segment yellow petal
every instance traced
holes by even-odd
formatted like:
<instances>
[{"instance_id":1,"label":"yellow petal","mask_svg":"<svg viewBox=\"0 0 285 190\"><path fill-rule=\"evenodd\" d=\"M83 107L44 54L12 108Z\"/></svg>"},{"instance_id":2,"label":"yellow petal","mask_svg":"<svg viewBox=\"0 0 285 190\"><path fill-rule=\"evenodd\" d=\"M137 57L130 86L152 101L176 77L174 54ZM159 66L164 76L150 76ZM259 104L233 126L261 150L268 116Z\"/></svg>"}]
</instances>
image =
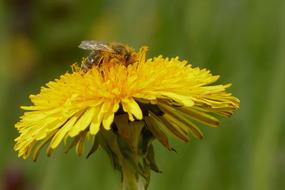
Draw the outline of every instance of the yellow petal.
<instances>
[{"instance_id":1,"label":"yellow petal","mask_svg":"<svg viewBox=\"0 0 285 190\"><path fill-rule=\"evenodd\" d=\"M92 135L96 135L98 132L100 128L100 123L94 123L92 122L90 126L90 134Z\"/></svg>"},{"instance_id":2,"label":"yellow petal","mask_svg":"<svg viewBox=\"0 0 285 190\"><path fill-rule=\"evenodd\" d=\"M74 116L60 129L52 139L50 145L51 148L54 149L58 146L64 137L74 124L77 121L78 117L79 116Z\"/></svg>"},{"instance_id":3,"label":"yellow petal","mask_svg":"<svg viewBox=\"0 0 285 190\"><path fill-rule=\"evenodd\" d=\"M118 103L112 103L114 104L109 104L109 108L108 109L106 108L105 110L106 112L103 117L103 126L106 130L110 130L111 129L111 125L114 119L114 113L118 110L119 106Z\"/></svg>"},{"instance_id":4,"label":"yellow petal","mask_svg":"<svg viewBox=\"0 0 285 190\"><path fill-rule=\"evenodd\" d=\"M96 135L100 128L101 123L103 118L103 112L102 105L98 105L100 106L95 107L94 115L92 121L90 125L90 134L92 135Z\"/></svg>"},{"instance_id":5,"label":"yellow petal","mask_svg":"<svg viewBox=\"0 0 285 190\"><path fill-rule=\"evenodd\" d=\"M188 107L190 107L194 105L194 103L191 97L189 96L179 95L175 93L169 92L160 92L162 95L172 99L179 103L180 103L185 106Z\"/></svg>"},{"instance_id":6,"label":"yellow petal","mask_svg":"<svg viewBox=\"0 0 285 190\"><path fill-rule=\"evenodd\" d=\"M38 141L43 139L46 138L47 135L51 132L62 126L66 120L65 118L61 119L58 119L53 122L47 122L47 125L42 125L44 126L39 128L32 134L36 135L36 140Z\"/></svg>"},{"instance_id":7,"label":"yellow petal","mask_svg":"<svg viewBox=\"0 0 285 190\"><path fill-rule=\"evenodd\" d=\"M110 130L111 129L111 125L113 121L114 117L114 113L112 112L105 114L104 117L103 121L103 125L106 130Z\"/></svg>"},{"instance_id":8,"label":"yellow petal","mask_svg":"<svg viewBox=\"0 0 285 190\"><path fill-rule=\"evenodd\" d=\"M54 134L55 133L51 133L50 135L38 144L34 151L34 153L32 159L34 161L36 161L38 156L39 156L40 151L48 142Z\"/></svg>"},{"instance_id":9,"label":"yellow petal","mask_svg":"<svg viewBox=\"0 0 285 190\"><path fill-rule=\"evenodd\" d=\"M102 112L103 118L103 127L107 130L111 129L111 125L114 119L114 111L118 111L115 109L118 109L118 105L117 103L107 102L105 103L104 103L101 109L103 109L99 112Z\"/></svg>"},{"instance_id":10,"label":"yellow petal","mask_svg":"<svg viewBox=\"0 0 285 190\"><path fill-rule=\"evenodd\" d=\"M136 101L132 98L130 99L123 99L122 101L123 109L130 114L134 115L136 118L136 119L140 120L144 117L143 116L142 112L139 106ZM132 116L128 115L130 116L129 119L131 120L133 119Z\"/></svg>"},{"instance_id":11,"label":"yellow petal","mask_svg":"<svg viewBox=\"0 0 285 190\"><path fill-rule=\"evenodd\" d=\"M72 137L73 137L79 134L79 132L83 131L84 130L88 127L91 122L92 119L94 115L95 108L93 106L91 109L90 107L87 111L86 110L80 118L72 128L69 133L69 136Z\"/></svg>"}]
</instances>

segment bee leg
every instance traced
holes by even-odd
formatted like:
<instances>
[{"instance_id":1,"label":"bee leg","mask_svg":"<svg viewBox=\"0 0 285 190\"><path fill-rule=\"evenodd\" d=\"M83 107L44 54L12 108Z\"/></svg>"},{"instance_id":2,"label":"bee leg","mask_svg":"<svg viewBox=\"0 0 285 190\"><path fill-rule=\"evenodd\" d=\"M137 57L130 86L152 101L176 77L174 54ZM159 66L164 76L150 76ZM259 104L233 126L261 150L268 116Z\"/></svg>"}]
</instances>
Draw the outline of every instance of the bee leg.
<instances>
[{"instance_id":1,"label":"bee leg","mask_svg":"<svg viewBox=\"0 0 285 190\"><path fill-rule=\"evenodd\" d=\"M82 65L81 66L80 70L84 72L87 72L88 71L88 67L84 64Z\"/></svg>"}]
</instances>

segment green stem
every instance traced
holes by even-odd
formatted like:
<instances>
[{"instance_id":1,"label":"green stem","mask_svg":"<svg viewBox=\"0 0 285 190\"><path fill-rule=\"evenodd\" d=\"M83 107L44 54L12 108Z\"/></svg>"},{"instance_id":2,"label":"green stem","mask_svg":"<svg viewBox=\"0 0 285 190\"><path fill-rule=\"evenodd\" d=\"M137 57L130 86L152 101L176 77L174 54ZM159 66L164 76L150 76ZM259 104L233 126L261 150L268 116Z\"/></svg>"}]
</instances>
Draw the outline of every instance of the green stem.
<instances>
[{"instance_id":1,"label":"green stem","mask_svg":"<svg viewBox=\"0 0 285 190\"><path fill-rule=\"evenodd\" d=\"M145 190L145 186L144 179L139 175L138 174L133 168L126 160L125 162L122 166L122 171L121 169L122 175L122 190Z\"/></svg>"}]
</instances>

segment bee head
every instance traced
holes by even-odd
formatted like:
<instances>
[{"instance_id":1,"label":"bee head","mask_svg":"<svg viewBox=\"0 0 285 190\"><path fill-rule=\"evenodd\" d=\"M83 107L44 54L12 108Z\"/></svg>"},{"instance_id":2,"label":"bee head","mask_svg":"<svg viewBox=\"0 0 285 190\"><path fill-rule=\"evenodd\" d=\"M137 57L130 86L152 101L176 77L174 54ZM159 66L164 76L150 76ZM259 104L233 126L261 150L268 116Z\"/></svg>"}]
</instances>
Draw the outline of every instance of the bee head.
<instances>
[{"instance_id":1,"label":"bee head","mask_svg":"<svg viewBox=\"0 0 285 190\"><path fill-rule=\"evenodd\" d=\"M121 44L117 44L113 46L113 50L118 54L123 55L127 54L128 52L127 48L123 45Z\"/></svg>"}]
</instances>

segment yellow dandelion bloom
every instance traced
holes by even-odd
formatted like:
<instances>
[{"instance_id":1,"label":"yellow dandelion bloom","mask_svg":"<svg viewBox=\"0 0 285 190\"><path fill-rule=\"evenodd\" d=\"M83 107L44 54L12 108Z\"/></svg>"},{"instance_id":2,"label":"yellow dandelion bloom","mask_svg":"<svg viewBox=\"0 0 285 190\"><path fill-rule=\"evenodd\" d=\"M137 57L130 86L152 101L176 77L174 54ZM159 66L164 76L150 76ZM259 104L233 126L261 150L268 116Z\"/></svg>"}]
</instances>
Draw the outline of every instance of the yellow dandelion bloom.
<instances>
[{"instance_id":1,"label":"yellow dandelion bloom","mask_svg":"<svg viewBox=\"0 0 285 190\"><path fill-rule=\"evenodd\" d=\"M146 47L137 52L138 58L136 62L127 66L120 64L103 64L99 67L95 66L86 72L82 72L79 67L74 67L72 72L64 74L57 79L46 84L37 95L30 95L32 106L22 106L21 108L26 111L19 122L15 125L20 134L16 141L15 149L20 157L27 158L32 152L34 161L43 147L47 145L47 154L50 155L62 142L66 144L71 139L72 141L67 148L75 147L78 155L82 155L85 139L94 138L94 143L88 155L94 152L100 146L107 150L109 156L118 155L116 146L120 146L119 150L122 150L122 143L113 143L114 139L123 139L125 144L130 145L130 149L141 149L145 154L148 147L147 143L152 141L147 138L158 139L168 150L172 149L168 142L168 133L183 141L188 141L188 132L199 138L204 137L197 124L202 123L212 127L219 127L219 120L212 113L228 117L239 107L239 100L226 91L230 84L222 85L211 85L220 78L211 74L209 70L197 68L178 58L167 58L160 56L150 59L145 59ZM152 158L148 158L152 170L158 170L152 163ZM114 160L114 166L121 164Z\"/></svg>"}]
</instances>

